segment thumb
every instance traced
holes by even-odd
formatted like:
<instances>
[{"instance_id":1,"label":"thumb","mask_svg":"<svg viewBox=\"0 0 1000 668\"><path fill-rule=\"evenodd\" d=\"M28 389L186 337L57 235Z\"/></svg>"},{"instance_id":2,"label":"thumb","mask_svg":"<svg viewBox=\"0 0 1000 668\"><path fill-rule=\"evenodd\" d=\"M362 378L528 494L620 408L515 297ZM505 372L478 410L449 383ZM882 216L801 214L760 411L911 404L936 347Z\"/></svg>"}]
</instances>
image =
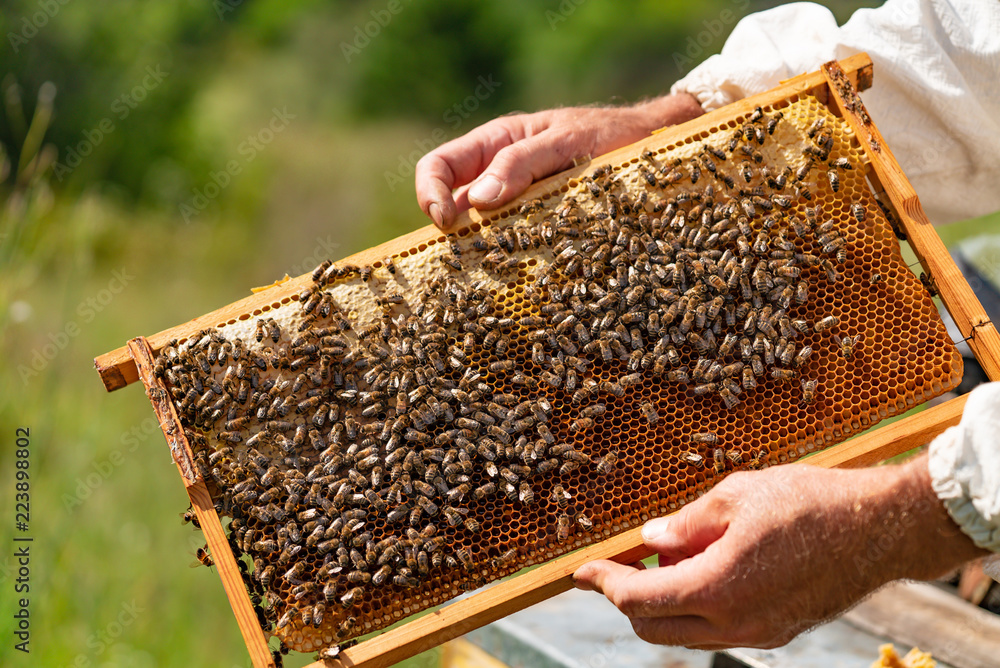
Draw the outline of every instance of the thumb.
<instances>
[{"instance_id":1,"label":"thumb","mask_svg":"<svg viewBox=\"0 0 1000 668\"><path fill-rule=\"evenodd\" d=\"M480 209L494 209L510 201L526 190L533 182L571 166L574 159L588 152L581 133L547 129L538 134L524 138L500 150L482 175L472 183L467 193L469 203Z\"/></svg>"},{"instance_id":2,"label":"thumb","mask_svg":"<svg viewBox=\"0 0 1000 668\"><path fill-rule=\"evenodd\" d=\"M644 525L642 534L645 545L659 554L661 565L671 565L683 559L700 553L722 536L728 527L729 522L728 517L719 504L713 502L710 494L683 508L676 514L651 520Z\"/></svg>"}]
</instances>

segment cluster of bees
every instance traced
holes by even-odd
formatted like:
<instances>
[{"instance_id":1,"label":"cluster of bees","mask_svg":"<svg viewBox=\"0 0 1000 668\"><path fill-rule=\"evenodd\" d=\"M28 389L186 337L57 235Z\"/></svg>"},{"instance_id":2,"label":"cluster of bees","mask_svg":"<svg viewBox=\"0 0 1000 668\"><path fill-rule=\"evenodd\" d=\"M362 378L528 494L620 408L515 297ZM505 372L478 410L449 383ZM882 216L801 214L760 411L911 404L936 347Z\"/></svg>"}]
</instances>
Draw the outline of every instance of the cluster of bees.
<instances>
[{"instance_id":1,"label":"cluster of bees","mask_svg":"<svg viewBox=\"0 0 1000 668\"><path fill-rule=\"evenodd\" d=\"M830 337L845 358L855 354L859 336L838 336L835 314L811 323L793 314L810 299L816 281L836 282L848 251L845 239L812 196L816 173L836 192L849 161L831 157L832 137L820 120L810 128L801 168L775 168L761 151L782 120L757 109L722 147L706 144L684 161L644 152L635 182L625 182L608 167L594 171L552 209L539 199L523 205L513 224L489 227L466 244L452 241L435 279L406 294L393 286L398 268L386 257L381 270L325 262L313 271L311 287L299 296L300 325L285 328L273 318L259 317L252 340L230 339L211 329L162 349L155 371L171 391L201 472L221 512L232 518L228 532L264 627L321 628L335 618L338 642L362 632L358 605L379 590L403 592L454 572L474 583L485 582L484 574L516 563L523 548L470 547L482 529L473 509L486 502L544 506L551 523L542 531L559 543L596 526L585 505L556 481L540 495L538 481L574 475L615 476L622 452L588 452L579 437L598 429L606 414L641 386L675 383L732 409L768 378L798 385L803 405L816 401L817 381L803 374L815 350L801 339L817 333ZM768 454L760 450L747 461L712 432L692 433L678 465L715 468L760 466ZM378 287L376 322L355 325L328 288L355 279ZM495 295L531 256L539 258L518 311L510 311ZM634 408L651 428L663 419L655 403L643 401ZM497 280L472 280L467 267L475 265ZM850 213L863 222L866 208L856 201Z\"/></svg>"}]
</instances>

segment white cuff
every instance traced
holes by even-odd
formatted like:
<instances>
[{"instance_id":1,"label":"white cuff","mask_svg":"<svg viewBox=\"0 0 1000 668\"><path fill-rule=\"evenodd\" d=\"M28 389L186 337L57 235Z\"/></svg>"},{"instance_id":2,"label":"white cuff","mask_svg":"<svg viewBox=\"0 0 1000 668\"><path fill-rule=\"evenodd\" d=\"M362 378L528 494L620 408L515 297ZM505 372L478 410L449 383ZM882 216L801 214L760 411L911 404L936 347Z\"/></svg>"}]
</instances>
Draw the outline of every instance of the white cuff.
<instances>
[{"instance_id":1,"label":"white cuff","mask_svg":"<svg viewBox=\"0 0 1000 668\"><path fill-rule=\"evenodd\" d=\"M933 441L930 447L929 466L933 489L959 527L979 546L994 552L1000 552L1000 383L990 383L981 386L970 394L960 424L947 430ZM999 565L994 562L992 570Z\"/></svg>"},{"instance_id":2,"label":"white cuff","mask_svg":"<svg viewBox=\"0 0 1000 668\"><path fill-rule=\"evenodd\" d=\"M983 563L983 569L984 573L995 581L1000 583L1000 554L985 559Z\"/></svg>"},{"instance_id":3,"label":"white cuff","mask_svg":"<svg viewBox=\"0 0 1000 668\"><path fill-rule=\"evenodd\" d=\"M782 80L816 69L820 63L849 54L838 48L839 29L832 14L828 9L812 3L793 3L746 16L736 25L719 54L711 56L671 87L671 93L688 93L694 96L707 112L754 94L776 87Z\"/></svg>"}]
</instances>

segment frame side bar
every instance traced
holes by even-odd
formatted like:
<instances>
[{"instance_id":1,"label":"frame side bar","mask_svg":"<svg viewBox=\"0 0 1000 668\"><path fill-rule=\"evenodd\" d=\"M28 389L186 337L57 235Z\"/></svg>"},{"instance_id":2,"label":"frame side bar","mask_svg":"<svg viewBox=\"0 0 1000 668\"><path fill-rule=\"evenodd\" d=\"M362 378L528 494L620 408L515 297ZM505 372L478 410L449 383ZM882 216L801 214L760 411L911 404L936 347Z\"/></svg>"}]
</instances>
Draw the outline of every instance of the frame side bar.
<instances>
[{"instance_id":1,"label":"frame side bar","mask_svg":"<svg viewBox=\"0 0 1000 668\"><path fill-rule=\"evenodd\" d=\"M165 386L154 373L154 352L144 337L138 337L127 342L127 350L134 362L137 373L146 389L146 394L152 405L168 444L172 458L184 482L186 488L198 483L199 478L193 462L193 455L184 433L183 428L175 407Z\"/></svg>"},{"instance_id":2,"label":"frame side bar","mask_svg":"<svg viewBox=\"0 0 1000 668\"><path fill-rule=\"evenodd\" d=\"M153 352L145 338L139 337L128 342L127 348L135 362L136 370L146 389L170 448L172 456L180 472L203 533L251 658L253 668L275 668L274 661L244 585L242 577L204 480L193 466L190 447L177 418L176 411L162 382L153 372ZM191 476L185 475L186 468Z\"/></svg>"},{"instance_id":3,"label":"frame side bar","mask_svg":"<svg viewBox=\"0 0 1000 668\"><path fill-rule=\"evenodd\" d=\"M835 60L822 65L822 73L826 78L837 108L851 127L870 161L871 166L898 214L913 249L934 283L946 307L973 351L977 360L991 380L1000 380L1000 335L956 265L922 209L915 191L903 173L881 134L872 121L860 98L841 66Z\"/></svg>"}]
</instances>

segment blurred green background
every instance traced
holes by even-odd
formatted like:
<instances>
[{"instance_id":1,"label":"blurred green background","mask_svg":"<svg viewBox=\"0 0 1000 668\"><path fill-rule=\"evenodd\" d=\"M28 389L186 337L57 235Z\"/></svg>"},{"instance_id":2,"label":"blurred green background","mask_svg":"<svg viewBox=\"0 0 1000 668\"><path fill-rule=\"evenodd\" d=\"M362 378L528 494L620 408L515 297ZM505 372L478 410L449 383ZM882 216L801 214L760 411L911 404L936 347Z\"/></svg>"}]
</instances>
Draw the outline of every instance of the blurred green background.
<instances>
[{"instance_id":1,"label":"blurred green background","mask_svg":"<svg viewBox=\"0 0 1000 668\"><path fill-rule=\"evenodd\" d=\"M0 351L0 509L0 666L246 666L250 663L215 570L188 568L203 540L178 518L188 502L148 403L138 386L107 395L92 365L93 358L140 334L151 334L245 296L250 287L308 271L324 258L345 256L425 224L414 198L411 168L423 152L499 114L561 105L626 102L657 94L718 48L740 16L776 4L737 0L459 2L261 0L60 2L56 0L0 1ZM13 649L16 564L12 556L15 428L30 427L31 517L31 568L31 655ZM952 241L984 229L978 221L948 229ZM879 2L832 3L841 22L857 7ZM430 652L412 663L431 666L437 656ZM301 665L311 657L297 657L285 665Z\"/></svg>"}]
</instances>

